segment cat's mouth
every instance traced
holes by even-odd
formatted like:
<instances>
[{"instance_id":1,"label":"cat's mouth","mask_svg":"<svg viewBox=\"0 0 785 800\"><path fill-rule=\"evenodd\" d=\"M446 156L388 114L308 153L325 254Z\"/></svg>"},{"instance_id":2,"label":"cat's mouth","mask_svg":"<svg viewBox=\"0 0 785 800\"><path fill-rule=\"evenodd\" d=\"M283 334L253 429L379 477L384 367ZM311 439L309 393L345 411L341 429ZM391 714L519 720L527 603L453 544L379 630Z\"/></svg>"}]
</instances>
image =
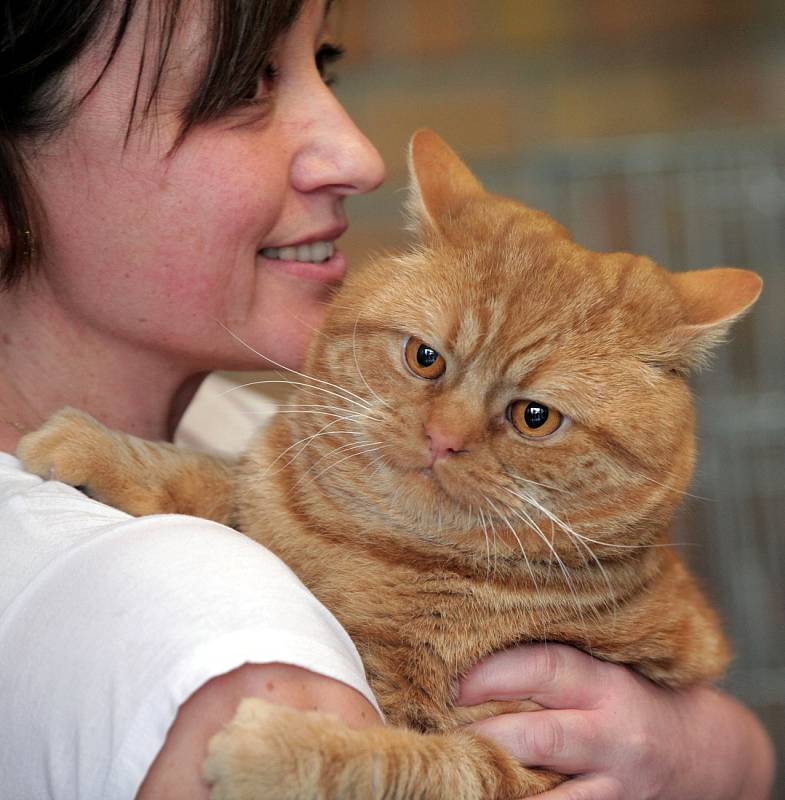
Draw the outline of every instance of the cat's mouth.
<instances>
[{"instance_id":1,"label":"cat's mouth","mask_svg":"<svg viewBox=\"0 0 785 800\"><path fill-rule=\"evenodd\" d=\"M426 467L411 470L409 474L426 492L434 496L453 511L465 511L469 506L467 499L468 487L454 475L447 475L439 468Z\"/></svg>"}]
</instances>

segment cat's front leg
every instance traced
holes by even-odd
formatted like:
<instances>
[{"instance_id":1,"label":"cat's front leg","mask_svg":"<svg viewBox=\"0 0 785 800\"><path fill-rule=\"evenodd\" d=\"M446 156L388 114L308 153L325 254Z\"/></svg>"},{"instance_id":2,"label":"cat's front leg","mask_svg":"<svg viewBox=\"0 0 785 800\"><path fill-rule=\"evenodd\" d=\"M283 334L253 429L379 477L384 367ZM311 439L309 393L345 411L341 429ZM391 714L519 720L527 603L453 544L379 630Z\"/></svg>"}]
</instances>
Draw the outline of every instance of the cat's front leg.
<instances>
[{"instance_id":1,"label":"cat's front leg","mask_svg":"<svg viewBox=\"0 0 785 800\"><path fill-rule=\"evenodd\" d=\"M231 521L233 498L233 467L217 458L182 450L168 443L155 443L111 430L84 412L71 408L66 408L52 416L41 428L23 437L18 445L17 454L26 469L47 479L56 479L83 489L89 496L136 516L158 513L178 513L194 515L226 523Z\"/></svg>"},{"instance_id":2,"label":"cat's front leg","mask_svg":"<svg viewBox=\"0 0 785 800\"><path fill-rule=\"evenodd\" d=\"M449 730L452 726L456 728L504 714L527 712L535 712L543 708L540 704L528 699L521 700L489 701L471 706L457 706L449 710L447 715L450 726L442 729Z\"/></svg>"},{"instance_id":3,"label":"cat's front leg","mask_svg":"<svg viewBox=\"0 0 785 800\"><path fill-rule=\"evenodd\" d=\"M525 769L494 743L470 733L424 734L403 728L383 727L355 730L334 717L316 712L303 712L255 699L245 699L231 723L211 740L202 775L211 787L210 800L511 800L540 794L564 780L553 773Z\"/></svg>"}]
</instances>

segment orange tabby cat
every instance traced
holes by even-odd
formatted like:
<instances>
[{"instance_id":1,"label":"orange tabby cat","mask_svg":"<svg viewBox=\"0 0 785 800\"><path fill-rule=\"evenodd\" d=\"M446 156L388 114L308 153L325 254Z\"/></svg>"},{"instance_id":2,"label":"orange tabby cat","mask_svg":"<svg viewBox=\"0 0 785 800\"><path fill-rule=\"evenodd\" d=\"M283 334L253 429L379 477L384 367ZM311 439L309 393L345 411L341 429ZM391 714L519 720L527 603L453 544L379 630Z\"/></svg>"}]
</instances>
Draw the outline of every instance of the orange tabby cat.
<instances>
[{"instance_id":1,"label":"orange tabby cat","mask_svg":"<svg viewBox=\"0 0 785 800\"><path fill-rule=\"evenodd\" d=\"M507 799L538 794L563 779L552 773L522 768L502 750L479 736L454 729L465 721L533 704L491 704L468 710L453 707L455 679L487 654L527 641L567 642L604 659L631 665L658 684L680 687L716 678L726 665L729 651L713 612L667 539L672 517L691 476L695 450L693 405L685 376L759 295L761 279L746 271L725 268L672 275L642 256L587 252L547 215L486 192L459 159L433 132L420 131L411 143L412 207L420 235L413 251L355 272L340 291L311 350L294 399L307 413L276 416L237 466L109 432L84 414L67 410L21 442L19 453L29 469L87 487L90 494L136 514L176 510L230 522L280 555L343 623L362 655L370 682L392 726L358 732L329 717L246 699L230 726L213 738L204 770L215 798L383 798Z\"/></svg>"}]
</instances>

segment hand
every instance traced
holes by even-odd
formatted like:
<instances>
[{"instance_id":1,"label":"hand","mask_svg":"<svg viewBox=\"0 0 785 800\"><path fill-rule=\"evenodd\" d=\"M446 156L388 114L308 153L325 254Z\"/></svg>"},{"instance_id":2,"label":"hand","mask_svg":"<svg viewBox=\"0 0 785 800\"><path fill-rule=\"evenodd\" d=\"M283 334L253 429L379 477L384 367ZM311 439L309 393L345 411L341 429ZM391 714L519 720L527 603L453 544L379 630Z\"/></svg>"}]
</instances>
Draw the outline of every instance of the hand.
<instances>
[{"instance_id":1,"label":"hand","mask_svg":"<svg viewBox=\"0 0 785 800\"><path fill-rule=\"evenodd\" d=\"M766 800L773 780L774 751L760 723L746 708L712 688L700 687L682 691L660 688L628 668L597 660L567 645L526 645L494 655L480 662L460 683L458 705L473 705L490 700L532 699L544 707L541 711L502 715L473 724L471 728L503 745L526 766L548 768L575 777L540 797L544 800Z\"/></svg>"}]
</instances>

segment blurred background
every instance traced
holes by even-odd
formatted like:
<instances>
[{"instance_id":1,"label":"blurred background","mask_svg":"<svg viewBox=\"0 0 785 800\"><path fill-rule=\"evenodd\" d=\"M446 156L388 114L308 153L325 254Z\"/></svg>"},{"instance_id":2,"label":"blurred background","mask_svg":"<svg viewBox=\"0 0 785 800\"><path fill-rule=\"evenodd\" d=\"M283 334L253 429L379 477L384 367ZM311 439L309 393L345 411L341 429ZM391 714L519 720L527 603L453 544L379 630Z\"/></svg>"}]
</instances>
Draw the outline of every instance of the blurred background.
<instances>
[{"instance_id":1,"label":"blurred background","mask_svg":"<svg viewBox=\"0 0 785 800\"><path fill-rule=\"evenodd\" d=\"M353 226L345 246L354 260L406 243L401 223L406 140L417 127L431 127L447 139L489 188L548 211L570 229L578 242L594 249L641 252L674 270L733 264L757 270L766 283L762 298L719 353L711 369L695 378L700 421L700 459L692 497L687 499L676 539L694 544L682 549L720 608L738 653L725 686L757 711L776 740L781 762L777 798L785 798L785 469L785 5L779 0L398 0L338 0L335 33L348 50L335 91L386 159L389 178L383 189L350 205Z\"/></svg>"},{"instance_id":2,"label":"blurred background","mask_svg":"<svg viewBox=\"0 0 785 800\"><path fill-rule=\"evenodd\" d=\"M785 565L785 8L781 0L340 0L336 5L336 37L348 48L335 91L387 161L389 178L383 190L350 203L353 227L344 244L353 261L405 244L400 209L405 183L404 150L411 131L427 125L438 132L464 157L488 188L548 211L570 229L578 242L594 249L640 251L675 270L733 264L757 270L765 279L764 295L708 370L695 379L700 419L700 459L692 497L688 497L675 539L692 544L682 549L722 612L738 654L724 686L758 712L777 742L781 763L777 798L785 798L785 587L780 573Z\"/></svg>"}]
</instances>

